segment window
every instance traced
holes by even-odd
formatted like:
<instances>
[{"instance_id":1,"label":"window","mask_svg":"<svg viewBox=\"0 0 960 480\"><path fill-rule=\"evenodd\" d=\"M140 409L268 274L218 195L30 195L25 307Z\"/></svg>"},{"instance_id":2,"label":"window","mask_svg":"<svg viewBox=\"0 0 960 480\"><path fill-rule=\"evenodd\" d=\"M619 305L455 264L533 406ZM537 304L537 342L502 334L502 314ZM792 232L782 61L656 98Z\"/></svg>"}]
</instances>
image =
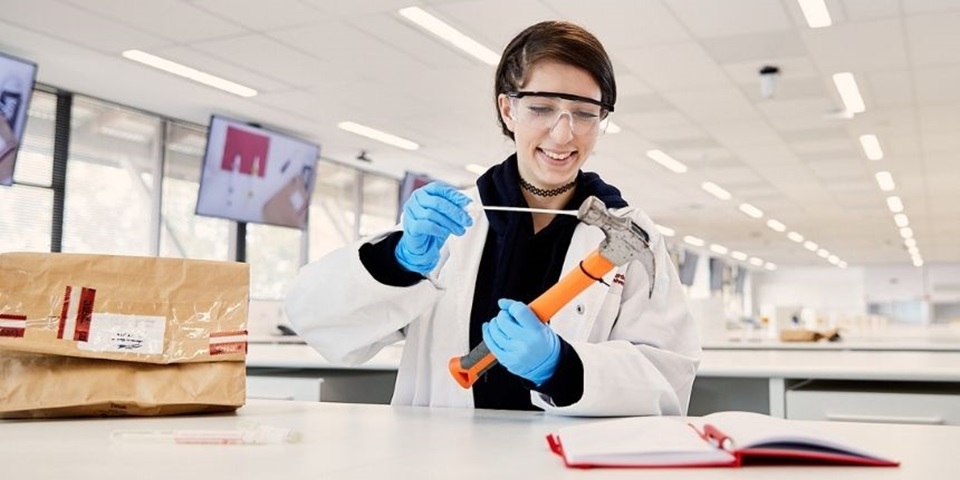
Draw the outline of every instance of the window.
<instances>
[{"instance_id":1,"label":"window","mask_svg":"<svg viewBox=\"0 0 960 480\"><path fill-rule=\"evenodd\" d=\"M168 122L166 135L159 251L161 256L215 260L231 260L229 253L230 231L231 221L195 215L202 161L206 142L205 129L172 122Z\"/></svg>"},{"instance_id":2,"label":"window","mask_svg":"<svg viewBox=\"0 0 960 480\"><path fill-rule=\"evenodd\" d=\"M35 90L30 104L27 123L14 174L14 186L0 188L0 251L29 251L48 252L51 248L53 197L52 180L54 125L57 100L55 94Z\"/></svg>"},{"instance_id":3,"label":"window","mask_svg":"<svg viewBox=\"0 0 960 480\"><path fill-rule=\"evenodd\" d=\"M397 219L399 192L399 184L397 180L370 174L363 174L363 200L360 227L360 236L362 237L386 230L396 225Z\"/></svg>"},{"instance_id":4,"label":"window","mask_svg":"<svg viewBox=\"0 0 960 480\"><path fill-rule=\"evenodd\" d=\"M359 170L327 161L319 161L317 165L316 184L309 215L309 261L315 261L331 251L356 239L355 214Z\"/></svg>"},{"instance_id":5,"label":"window","mask_svg":"<svg viewBox=\"0 0 960 480\"><path fill-rule=\"evenodd\" d=\"M301 254L302 232L296 229L257 224L247 224L246 247L246 261L250 265L251 299L284 299L286 290L295 278L301 263Z\"/></svg>"},{"instance_id":6,"label":"window","mask_svg":"<svg viewBox=\"0 0 960 480\"><path fill-rule=\"evenodd\" d=\"M155 193L154 180L159 173L159 148L161 122L159 118L124 109L92 99L76 96L73 102L69 156L67 167L63 237L63 252L150 255L155 254L156 222L153 209Z\"/></svg>"}]
</instances>

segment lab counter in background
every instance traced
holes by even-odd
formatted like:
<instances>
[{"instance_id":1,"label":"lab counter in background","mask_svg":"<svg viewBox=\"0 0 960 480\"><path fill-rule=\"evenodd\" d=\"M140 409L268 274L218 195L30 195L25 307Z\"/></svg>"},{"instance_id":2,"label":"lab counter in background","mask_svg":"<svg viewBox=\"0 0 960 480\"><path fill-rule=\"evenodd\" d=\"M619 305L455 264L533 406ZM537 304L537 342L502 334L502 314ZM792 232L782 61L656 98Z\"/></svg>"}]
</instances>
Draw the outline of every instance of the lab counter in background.
<instances>
[{"instance_id":1,"label":"lab counter in background","mask_svg":"<svg viewBox=\"0 0 960 480\"><path fill-rule=\"evenodd\" d=\"M331 364L310 347L301 342L296 343L288 337L279 342L261 343L250 343L247 358L247 397L257 399L326 401L335 402L387 404L391 399L402 352L402 345L392 345L384 348L371 360L359 366L340 366Z\"/></svg>"},{"instance_id":2,"label":"lab counter in background","mask_svg":"<svg viewBox=\"0 0 960 480\"><path fill-rule=\"evenodd\" d=\"M753 411L786 418L824 420L856 420L890 423L924 423L960 425L960 351L884 351L755 349L739 350L705 349L703 354L690 406L690 415L702 415L716 411L733 410ZM248 355L248 397L367 403L389 403L402 350L402 345L388 346L366 364L354 367L333 366L306 344L251 344Z\"/></svg>"}]
</instances>

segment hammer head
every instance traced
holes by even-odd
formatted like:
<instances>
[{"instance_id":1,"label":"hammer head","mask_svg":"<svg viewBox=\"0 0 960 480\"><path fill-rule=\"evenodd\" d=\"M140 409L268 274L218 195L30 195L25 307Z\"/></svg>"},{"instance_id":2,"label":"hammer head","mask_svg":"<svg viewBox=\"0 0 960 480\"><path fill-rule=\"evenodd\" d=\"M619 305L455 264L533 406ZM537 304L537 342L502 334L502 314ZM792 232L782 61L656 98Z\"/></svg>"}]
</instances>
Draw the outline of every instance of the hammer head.
<instances>
[{"instance_id":1,"label":"hammer head","mask_svg":"<svg viewBox=\"0 0 960 480\"><path fill-rule=\"evenodd\" d=\"M650 247L648 233L628 218L615 216L606 207L604 203L594 196L590 196L583 202L578 211L578 219L586 224L596 226L602 230L605 236L599 247L599 253L616 266L622 266L633 260L638 260L644 267L648 274L650 281L648 296L652 296L652 292L656 276L656 267L654 255Z\"/></svg>"}]
</instances>

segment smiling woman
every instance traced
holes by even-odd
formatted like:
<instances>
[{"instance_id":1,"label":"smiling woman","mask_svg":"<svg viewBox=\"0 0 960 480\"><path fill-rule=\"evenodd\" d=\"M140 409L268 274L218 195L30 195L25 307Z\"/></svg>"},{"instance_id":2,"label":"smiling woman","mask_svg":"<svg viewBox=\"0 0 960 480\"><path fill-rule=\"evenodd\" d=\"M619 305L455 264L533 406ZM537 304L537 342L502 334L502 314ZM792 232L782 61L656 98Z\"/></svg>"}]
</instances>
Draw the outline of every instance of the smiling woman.
<instances>
[{"instance_id":1,"label":"smiling woman","mask_svg":"<svg viewBox=\"0 0 960 480\"><path fill-rule=\"evenodd\" d=\"M495 103L502 132L516 143L516 152L478 177L476 187L461 191L437 181L420 188L405 202L400 226L342 248L305 267L285 301L288 316L300 335L330 361L356 364L368 360L386 345L406 339L393 404L537 410L566 415L622 415L681 414L686 411L700 350L684 293L659 231L647 214L629 206L618 189L592 173L581 170L601 136L603 122L614 109L616 89L611 62L601 43L590 33L573 23L551 21L535 24L517 35L506 47L495 75ZM654 276L638 261L626 262L592 285L551 318L538 318L528 306L596 249L604 235L573 217L523 209L575 210L594 196L614 215L627 218L648 238L658 271ZM460 389L447 370L447 359L460 357L483 342L498 361L469 392ZM468 209L471 203L512 209Z\"/></svg>"}]
</instances>

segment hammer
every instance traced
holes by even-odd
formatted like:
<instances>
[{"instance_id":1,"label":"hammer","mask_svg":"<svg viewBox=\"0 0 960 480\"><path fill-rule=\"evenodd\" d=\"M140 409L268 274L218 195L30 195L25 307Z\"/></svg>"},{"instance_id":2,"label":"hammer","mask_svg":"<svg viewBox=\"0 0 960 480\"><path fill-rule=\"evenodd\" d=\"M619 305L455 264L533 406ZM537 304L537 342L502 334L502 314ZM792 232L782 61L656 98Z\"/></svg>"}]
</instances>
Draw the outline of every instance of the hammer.
<instances>
[{"instance_id":1,"label":"hammer","mask_svg":"<svg viewBox=\"0 0 960 480\"><path fill-rule=\"evenodd\" d=\"M652 297L656 274L656 267L653 253L649 245L649 235L630 219L613 215L597 197L590 196L581 205L576 215L581 222L601 228L605 237L597 249L580 262L579 268L572 271L528 305L542 322L547 323L561 308L596 281L603 282L602 277L616 267L624 265L633 260L639 260L647 272L650 280L648 297ZM466 355L449 360L449 371L462 388L470 388L484 373L497 364L497 360L485 343L482 342Z\"/></svg>"}]
</instances>

